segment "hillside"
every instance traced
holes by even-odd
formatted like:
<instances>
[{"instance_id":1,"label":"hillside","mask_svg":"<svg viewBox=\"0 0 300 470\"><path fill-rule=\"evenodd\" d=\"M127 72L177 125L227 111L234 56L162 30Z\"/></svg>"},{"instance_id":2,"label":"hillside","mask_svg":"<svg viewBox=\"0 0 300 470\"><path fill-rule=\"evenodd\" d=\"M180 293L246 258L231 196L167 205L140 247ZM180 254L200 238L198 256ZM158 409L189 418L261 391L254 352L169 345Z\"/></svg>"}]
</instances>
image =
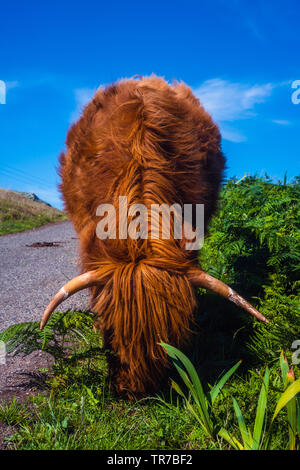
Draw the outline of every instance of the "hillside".
<instances>
[{"instance_id":1,"label":"hillside","mask_svg":"<svg viewBox=\"0 0 300 470\"><path fill-rule=\"evenodd\" d=\"M0 189L0 235L12 233L34 228L52 222L56 222L68 219L67 218L64 213L39 200L32 200L19 193L12 191Z\"/></svg>"}]
</instances>

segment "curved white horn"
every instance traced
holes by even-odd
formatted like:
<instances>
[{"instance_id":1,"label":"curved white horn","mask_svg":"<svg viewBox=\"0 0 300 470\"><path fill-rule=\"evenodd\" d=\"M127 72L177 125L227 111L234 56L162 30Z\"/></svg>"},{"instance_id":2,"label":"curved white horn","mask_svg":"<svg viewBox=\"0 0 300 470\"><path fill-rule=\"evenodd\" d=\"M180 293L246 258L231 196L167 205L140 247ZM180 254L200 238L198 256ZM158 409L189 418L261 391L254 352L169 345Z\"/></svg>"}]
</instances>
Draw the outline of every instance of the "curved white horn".
<instances>
[{"instance_id":1,"label":"curved white horn","mask_svg":"<svg viewBox=\"0 0 300 470\"><path fill-rule=\"evenodd\" d=\"M206 273L199 268L195 268L190 270L188 274L190 281L193 285L207 289L216 293L226 298L245 310L258 319L269 324L269 320L266 318L248 302L236 292L227 285L221 281Z\"/></svg>"},{"instance_id":2,"label":"curved white horn","mask_svg":"<svg viewBox=\"0 0 300 470\"><path fill-rule=\"evenodd\" d=\"M90 271L76 277L71 280L60 289L52 299L48 305L43 315L42 319L40 323L40 329L42 330L46 324L50 316L57 306L61 303L66 299L77 292L84 289L95 285L99 285L99 278L97 279L96 271Z\"/></svg>"}]
</instances>

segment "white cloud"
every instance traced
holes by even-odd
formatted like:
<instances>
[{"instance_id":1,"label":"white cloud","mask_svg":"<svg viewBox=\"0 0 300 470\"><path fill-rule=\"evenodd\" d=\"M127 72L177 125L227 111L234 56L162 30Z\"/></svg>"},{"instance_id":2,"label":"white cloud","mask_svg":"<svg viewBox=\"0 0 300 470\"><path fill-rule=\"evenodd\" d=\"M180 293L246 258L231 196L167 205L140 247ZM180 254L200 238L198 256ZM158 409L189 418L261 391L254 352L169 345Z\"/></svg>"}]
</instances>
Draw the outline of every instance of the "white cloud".
<instances>
[{"instance_id":1,"label":"white cloud","mask_svg":"<svg viewBox=\"0 0 300 470\"><path fill-rule=\"evenodd\" d=\"M220 126L223 137L227 140L235 142L240 142L246 140L245 136L232 126L227 124L232 122L250 118L256 115L255 108L257 104L265 102L271 94L274 87L271 83L260 85L249 85L231 82L217 78L205 81L201 86L194 90L196 95L200 100L207 111L211 114L213 118Z\"/></svg>"},{"instance_id":2,"label":"white cloud","mask_svg":"<svg viewBox=\"0 0 300 470\"><path fill-rule=\"evenodd\" d=\"M281 120L273 119L272 122L279 125L285 126L289 126L291 124L290 121L286 120Z\"/></svg>"},{"instance_id":3,"label":"white cloud","mask_svg":"<svg viewBox=\"0 0 300 470\"><path fill-rule=\"evenodd\" d=\"M6 83L6 90L8 91L14 88L19 87L19 85L20 85L18 81L9 81L7 82Z\"/></svg>"},{"instance_id":4,"label":"white cloud","mask_svg":"<svg viewBox=\"0 0 300 470\"><path fill-rule=\"evenodd\" d=\"M84 106L87 105L94 95L96 91L96 88L93 89L89 88L79 88L74 90L76 108L72 113L70 119L72 123L77 120L81 113Z\"/></svg>"},{"instance_id":5,"label":"white cloud","mask_svg":"<svg viewBox=\"0 0 300 470\"><path fill-rule=\"evenodd\" d=\"M16 81L4 82L6 81L0 80L0 104L6 104L6 96L9 90L10 90L19 86L19 83Z\"/></svg>"},{"instance_id":6,"label":"white cloud","mask_svg":"<svg viewBox=\"0 0 300 470\"><path fill-rule=\"evenodd\" d=\"M237 143L243 142L247 140L247 137L245 136L241 133L230 126L227 126L226 124L222 124L221 123L220 128L222 135L222 137L226 140Z\"/></svg>"},{"instance_id":7,"label":"white cloud","mask_svg":"<svg viewBox=\"0 0 300 470\"><path fill-rule=\"evenodd\" d=\"M243 142L248 138L230 123L244 119L248 119L256 115L256 105L265 102L272 92L274 85L269 83L258 85L257 84L251 85L228 81L218 78L214 78L206 81L194 90L195 93L205 108L212 116L215 121L219 124L223 138L233 142ZM77 120L83 108L93 97L97 89L95 88L78 88L74 90L75 104L75 110L71 113L70 121L73 122Z\"/></svg>"},{"instance_id":8,"label":"white cloud","mask_svg":"<svg viewBox=\"0 0 300 470\"><path fill-rule=\"evenodd\" d=\"M74 93L77 106L85 106L90 100L93 96L95 92L95 89L85 88L81 88L79 89L75 89Z\"/></svg>"}]
</instances>

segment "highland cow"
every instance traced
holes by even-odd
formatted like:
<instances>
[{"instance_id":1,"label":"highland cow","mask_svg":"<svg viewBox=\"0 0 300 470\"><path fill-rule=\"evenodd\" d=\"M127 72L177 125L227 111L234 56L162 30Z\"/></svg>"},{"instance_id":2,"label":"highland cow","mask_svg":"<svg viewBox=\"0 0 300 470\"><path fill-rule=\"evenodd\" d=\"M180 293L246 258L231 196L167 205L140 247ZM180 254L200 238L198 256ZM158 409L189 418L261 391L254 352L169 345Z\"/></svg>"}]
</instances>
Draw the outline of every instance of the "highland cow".
<instances>
[{"instance_id":1,"label":"highland cow","mask_svg":"<svg viewBox=\"0 0 300 470\"><path fill-rule=\"evenodd\" d=\"M234 302L259 319L267 321L257 310L224 283L205 273L198 265L198 251L185 249L185 236L178 240L174 236L174 226L169 239L147 237L135 239L121 237L101 239L97 237L96 230L99 219L97 208L102 204L112 204L118 212L119 197L126 196L129 206L141 202L147 209L153 204L205 205L205 230L215 210L225 162L221 149L219 130L187 85L175 82L171 86L164 80L153 75L146 78L123 80L114 85L99 89L78 120L69 130L66 143L66 152L60 155L61 190L65 203L65 209L79 237L82 274L69 282L56 294L45 311L41 324L42 329L52 312L63 300L81 289L90 288L92 309L96 314L96 326L102 333L105 348L113 352L114 360L111 364L113 382L118 392L142 396L157 390L169 362L159 341L181 348L191 337L191 326L196 306L194 287L209 289Z\"/></svg>"}]
</instances>

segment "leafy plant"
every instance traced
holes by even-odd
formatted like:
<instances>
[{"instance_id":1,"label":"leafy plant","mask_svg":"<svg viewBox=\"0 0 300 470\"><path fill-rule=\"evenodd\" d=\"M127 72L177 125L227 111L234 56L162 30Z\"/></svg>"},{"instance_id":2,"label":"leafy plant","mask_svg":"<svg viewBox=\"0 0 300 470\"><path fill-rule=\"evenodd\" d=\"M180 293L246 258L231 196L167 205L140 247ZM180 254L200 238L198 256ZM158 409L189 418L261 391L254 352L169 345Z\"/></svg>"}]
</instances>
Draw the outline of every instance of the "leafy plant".
<instances>
[{"instance_id":1,"label":"leafy plant","mask_svg":"<svg viewBox=\"0 0 300 470\"><path fill-rule=\"evenodd\" d=\"M300 439L300 397L293 396L287 403L287 410L289 430L289 450L296 450L296 439L297 433ZM288 362L284 355L282 350L280 357L280 363L283 385L286 390L290 384L294 384L293 387L289 387L291 394L296 387L297 390L297 381L295 386L295 378L293 368L289 368ZM289 396L287 393L286 397L288 400Z\"/></svg>"},{"instance_id":2,"label":"leafy plant","mask_svg":"<svg viewBox=\"0 0 300 470\"><path fill-rule=\"evenodd\" d=\"M291 344L299 338L300 324L299 302L300 232L300 177L288 182L275 184L269 177L248 176L238 182L234 179L228 181L221 191L218 211L210 223L208 235L200 252L200 265L208 272L230 285L248 300L271 321L267 325L256 321L231 304L203 290L199 290L199 322L200 326L199 357L218 358L222 350L221 361L242 358L244 365L276 361L282 349L286 351L289 359ZM214 334L214 344L205 340ZM204 371L212 368L203 367Z\"/></svg>"},{"instance_id":3,"label":"leafy plant","mask_svg":"<svg viewBox=\"0 0 300 470\"><path fill-rule=\"evenodd\" d=\"M28 322L12 325L0 334L0 339L6 343L6 349L7 353L28 355L35 351L41 350L49 354L57 361L64 359L72 350L72 342L74 338L79 337L85 341L91 348L94 347L95 351L100 350L99 345L95 340L95 335L92 330L94 314L87 312L68 312L62 313L54 313L43 330L40 330L39 322ZM78 353L80 358L80 352L76 352ZM77 357L76 354L73 358Z\"/></svg>"},{"instance_id":4,"label":"leafy plant","mask_svg":"<svg viewBox=\"0 0 300 470\"><path fill-rule=\"evenodd\" d=\"M259 397L254 425L254 429L252 433L250 429L246 424L241 410L236 399L232 397L233 404L239 427L242 439L242 443L237 440L234 435L223 428L219 431L219 435L227 441L231 446L237 450L260 450L265 434L265 419L267 408L267 399L269 384L269 370L267 367L263 380L261 391Z\"/></svg>"},{"instance_id":5,"label":"leafy plant","mask_svg":"<svg viewBox=\"0 0 300 470\"><path fill-rule=\"evenodd\" d=\"M215 419L213 407L215 400L227 380L231 377L238 367L239 363L234 366L222 377L218 383L214 385L208 394L205 394L199 377L193 365L187 357L176 348L164 343L160 343L164 348L171 359L191 395L187 398L182 389L177 383L172 380L172 385L179 395L183 397L187 408L197 420L204 431L208 436L214 439L219 436L227 441L235 450L255 450L266 449L269 447L272 428L275 419L281 410L286 406L288 411L289 443L290 450L296 450L296 435L300 436L300 419L299 402L297 412L297 394L300 393L300 379L295 381L294 375L292 374L287 362L282 353L280 357L280 363L283 382L286 389L281 395L278 401L270 423L268 431L266 431L267 421L267 402L269 386L270 373L268 367L266 368L258 401L253 431L247 425L237 400L232 396L234 410L238 423L242 441L240 441L230 432L223 427L217 427L215 423Z\"/></svg>"},{"instance_id":6,"label":"leafy plant","mask_svg":"<svg viewBox=\"0 0 300 470\"><path fill-rule=\"evenodd\" d=\"M204 391L199 377L191 361L180 351L176 348L170 345L164 343L160 343L171 359L187 388L190 394L189 398L186 396L180 386L172 379L172 387L184 398L187 408L195 417L206 434L211 438L215 438L217 434L217 430L213 413L213 408L215 400L228 379L232 376L239 366L240 362L233 366L212 388L206 395ZM190 395L195 403L191 404L190 399Z\"/></svg>"},{"instance_id":7,"label":"leafy plant","mask_svg":"<svg viewBox=\"0 0 300 470\"><path fill-rule=\"evenodd\" d=\"M280 397L278 401L267 432L265 431L266 425L267 398L269 385L269 369L267 368L265 374L258 403L253 435L248 427L247 427L241 411L236 399L232 397L235 412L238 422L243 443L239 442L234 436L225 430L221 430L219 434L236 449L241 450L251 450L268 449L273 425L275 419L281 410L286 406L288 415L289 445L289 450L296 450L296 436L300 437L299 431L300 427L300 422L299 401L297 410L297 395L300 391L300 378L296 382L291 371L286 369L286 362L281 355L280 360L284 383L287 387ZM289 386L286 385L291 382Z\"/></svg>"}]
</instances>

